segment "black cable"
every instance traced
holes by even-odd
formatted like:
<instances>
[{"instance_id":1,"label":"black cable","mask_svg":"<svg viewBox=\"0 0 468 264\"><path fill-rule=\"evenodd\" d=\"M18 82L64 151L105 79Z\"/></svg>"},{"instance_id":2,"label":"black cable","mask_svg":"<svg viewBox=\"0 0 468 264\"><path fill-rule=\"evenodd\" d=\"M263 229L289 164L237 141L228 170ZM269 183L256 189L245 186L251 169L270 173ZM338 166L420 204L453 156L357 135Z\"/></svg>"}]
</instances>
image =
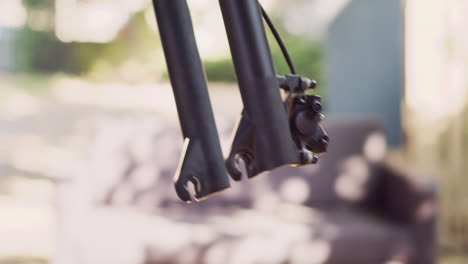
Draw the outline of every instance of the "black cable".
<instances>
[{"instance_id":1,"label":"black cable","mask_svg":"<svg viewBox=\"0 0 468 264\"><path fill-rule=\"evenodd\" d=\"M261 9L262 15L265 21L269 27L277 42L288 65L291 72L291 74L296 75L296 71L294 65L286 47L281 37L267 13L259 1L259 4Z\"/></svg>"}]
</instances>

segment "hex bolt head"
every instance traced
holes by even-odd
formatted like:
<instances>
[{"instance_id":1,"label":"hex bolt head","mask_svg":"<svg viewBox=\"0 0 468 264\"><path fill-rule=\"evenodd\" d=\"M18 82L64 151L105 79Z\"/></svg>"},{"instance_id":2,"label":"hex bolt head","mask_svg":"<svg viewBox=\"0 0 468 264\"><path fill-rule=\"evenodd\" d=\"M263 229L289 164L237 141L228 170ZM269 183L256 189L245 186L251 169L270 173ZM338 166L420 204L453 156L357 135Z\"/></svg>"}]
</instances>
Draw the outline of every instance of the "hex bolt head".
<instances>
[{"instance_id":1,"label":"hex bolt head","mask_svg":"<svg viewBox=\"0 0 468 264\"><path fill-rule=\"evenodd\" d=\"M314 154L312 160L311 164L312 163L313 164L317 164L319 159L317 155Z\"/></svg>"},{"instance_id":2,"label":"hex bolt head","mask_svg":"<svg viewBox=\"0 0 468 264\"><path fill-rule=\"evenodd\" d=\"M307 102L307 96L305 95L301 95L297 97L297 101L301 104L306 104Z\"/></svg>"}]
</instances>

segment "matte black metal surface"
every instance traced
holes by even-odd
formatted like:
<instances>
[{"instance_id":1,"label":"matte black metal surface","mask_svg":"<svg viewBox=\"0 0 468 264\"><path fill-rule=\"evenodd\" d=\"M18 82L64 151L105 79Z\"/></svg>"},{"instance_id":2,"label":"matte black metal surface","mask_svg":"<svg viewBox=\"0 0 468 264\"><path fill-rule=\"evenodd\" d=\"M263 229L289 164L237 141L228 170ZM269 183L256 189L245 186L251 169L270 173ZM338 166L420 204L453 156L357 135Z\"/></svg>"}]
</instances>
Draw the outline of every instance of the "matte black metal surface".
<instances>
[{"instance_id":1,"label":"matte black metal surface","mask_svg":"<svg viewBox=\"0 0 468 264\"><path fill-rule=\"evenodd\" d=\"M261 172L273 169L283 165L298 162L298 154L293 141L289 127L287 113L281 98L278 81L275 73L259 7L257 0L220 0L221 7L228 37L235 69L245 109L242 115L242 119L233 143L233 147L226 163L229 172L235 180L239 180L241 172L236 165L235 156L239 155L246 160L247 166L251 168L249 178Z\"/></svg>"},{"instance_id":2,"label":"matte black metal surface","mask_svg":"<svg viewBox=\"0 0 468 264\"><path fill-rule=\"evenodd\" d=\"M186 188L188 181L194 183L196 191L196 199L200 199L230 187L229 180L225 167L207 88L204 72L197 47L189 11L186 0L153 0L154 7L167 63L169 75L173 89L182 130L186 143L183 156L175 180L177 194L183 201L190 201L190 196Z\"/></svg>"}]
</instances>

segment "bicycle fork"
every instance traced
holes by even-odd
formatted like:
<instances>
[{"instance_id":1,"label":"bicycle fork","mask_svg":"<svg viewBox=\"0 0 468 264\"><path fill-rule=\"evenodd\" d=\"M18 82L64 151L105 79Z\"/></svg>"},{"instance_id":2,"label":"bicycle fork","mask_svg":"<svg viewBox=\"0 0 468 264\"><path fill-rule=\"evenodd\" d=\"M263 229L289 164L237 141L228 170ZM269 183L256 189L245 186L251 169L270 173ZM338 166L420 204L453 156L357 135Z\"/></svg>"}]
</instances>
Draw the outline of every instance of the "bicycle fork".
<instances>
[{"instance_id":1,"label":"bicycle fork","mask_svg":"<svg viewBox=\"0 0 468 264\"><path fill-rule=\"evenodd\" d=\"M244 160L248 178L284 165L293 165L300 166L317 162L318 155L326 152L329 139L319 122L323 119L320 97L305 94L306 90L315 88L316 82L296 75L276 76L263 24L258 0L219 0L223 16L244 108L233 142L230 154L224 162L212 110L203 69L186 0L153 0L154 7L172 86L176 102L180 123L185 141L184 149L175 179L176 192L183 201L190 202L191 198L187 190L187 184L192 181L196 192L195 199L200 200L230 187L227 171L235 181L240 181L242 175L238 160ZM284 90L287 95L286 99L282 99L280 89Z\"/></svg>"}]
</instances>

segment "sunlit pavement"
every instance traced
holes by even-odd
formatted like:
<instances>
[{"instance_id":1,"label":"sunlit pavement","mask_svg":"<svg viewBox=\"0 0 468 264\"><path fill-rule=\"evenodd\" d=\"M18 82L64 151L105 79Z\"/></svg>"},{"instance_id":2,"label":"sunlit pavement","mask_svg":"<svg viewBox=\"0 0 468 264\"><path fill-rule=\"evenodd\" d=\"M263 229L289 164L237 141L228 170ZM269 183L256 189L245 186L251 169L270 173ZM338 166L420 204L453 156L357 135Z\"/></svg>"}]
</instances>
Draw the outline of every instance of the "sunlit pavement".
<instances>
[{"instance_id":1,"label":"sunlit pavement","mask_svg":"<svg viewBox=\"0 0 468 264\"><path fill-rule=\"evenodd\" d=\"M56 204L54 186L74 176L70 175L85 157L95 121L110 115L156 115L175 125L178 123L172 92L169 84L154 84L126 85L115 83L98 84L71 78L56 78L46 90L39 92L22 87L15 89L14 83L0 94L0 169L0 263L38 263L36 259L48 259L54 253L57 227L55 210ZM219 85L210 85L210 93L217 118L221 122L226 119L235 120L241 111L240 96L234 86Z\"/></svg>"},{"instance_id":2,"label":"sunlit pavement","mask_svg":"<svg viewBox=\"0 0 468 264\"><path fill-rule=\"evenodd\" d=\"M18 257L32 257L42 259L48 259L53 253L53 248L55 236L55 229L54 208L50 205L30 200L21 199L15 196L7 198L4 197L0 198L0 217L1 221L0 230L0 264L3 259Z\"/></svg>"},{"instance_id":3,"label":"sunlit pavement","mask_svg":"<svg viewBox=\"0 0 468 264\"><path fill-rule=\"evenodd\" d=\"M77 168L86 155L95 121L110 115L156 115L175 125L178 123L174 102L169 84L153 84L125 85L117 83L98 84L74 78L58 78L52 82L49 88L40 93L26 89L10 89L0 92L0 170L0 263L43 263L39 260L49 259L55 251L57 223L55 211L55 185L72 177L71 173ZM210 93L218 122L237 119L242 107L237 89L229 85L211 84ZM467 259L460 257L448 257L439 263L449 264L468 263Z\"/></svg>"}]
</instances>

